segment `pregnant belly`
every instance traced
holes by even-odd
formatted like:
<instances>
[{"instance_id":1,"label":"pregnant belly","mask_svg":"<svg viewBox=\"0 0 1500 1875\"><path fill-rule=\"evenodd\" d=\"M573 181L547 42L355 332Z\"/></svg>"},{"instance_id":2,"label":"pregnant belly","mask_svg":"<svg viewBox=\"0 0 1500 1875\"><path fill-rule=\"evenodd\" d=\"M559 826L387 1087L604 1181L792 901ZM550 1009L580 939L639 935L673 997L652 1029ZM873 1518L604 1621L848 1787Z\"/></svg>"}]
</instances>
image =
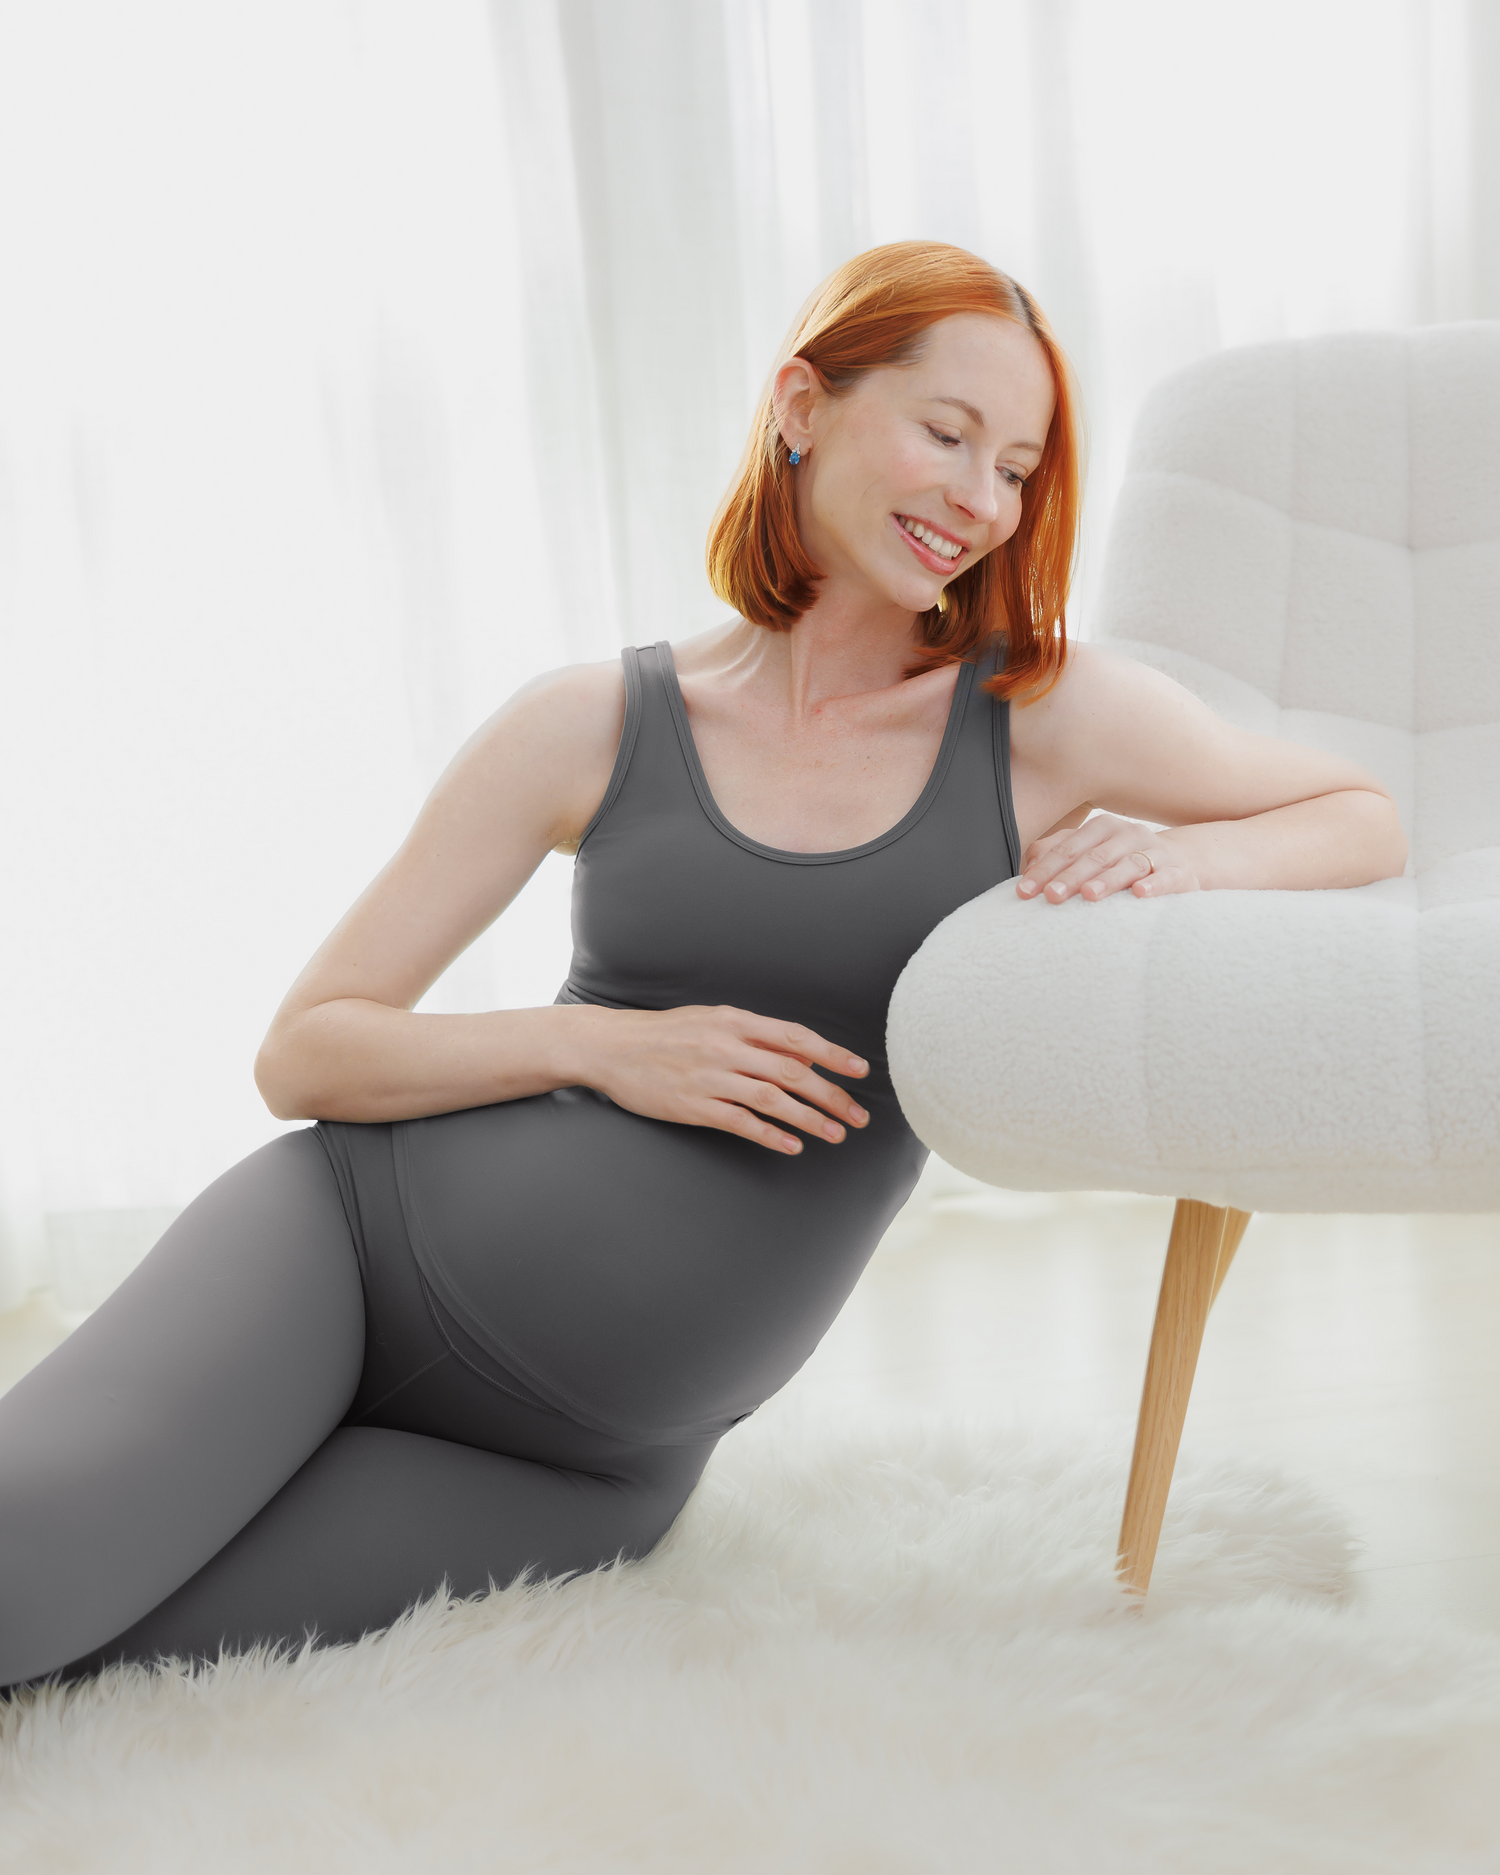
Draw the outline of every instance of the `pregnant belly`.
<instances>
[{"instance_id":1,"label":"pregnant belly","mask_svg":"<svg viewBox=\"0 0 1500 1875\"><path fill-rule=\"evenodd\" d=\"M722 1131L647 1119L584 1087L397 1124L393 1129L397 1181L415 1256L439 1297L502 1363L561 1410L595 1428L644 1442L667 1442L724 1430L784 1384L822 1338L927 1157L891 1100L869 1098L871 1124L838 1146L807 1138L800 1156L781 1155Z\"/></svg>"}]
</instances>

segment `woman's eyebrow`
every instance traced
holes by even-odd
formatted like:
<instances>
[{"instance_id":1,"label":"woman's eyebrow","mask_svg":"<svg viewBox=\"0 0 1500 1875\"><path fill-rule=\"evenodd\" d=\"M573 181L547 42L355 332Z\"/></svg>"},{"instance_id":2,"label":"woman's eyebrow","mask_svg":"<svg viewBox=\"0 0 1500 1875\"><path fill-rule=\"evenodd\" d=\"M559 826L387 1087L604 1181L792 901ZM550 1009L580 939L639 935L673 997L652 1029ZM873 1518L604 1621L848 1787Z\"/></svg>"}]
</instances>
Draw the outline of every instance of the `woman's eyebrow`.
<instances>
[{"instance_id":1,"label":"woman's eyebrow","mask_svg":"<svg viewBox=\"0 0 1500 1875\"><path fill-rule=\"evenodd\" d=\"M954 397L938 397L930 400L962 409L981 428L985 427L985 419L982 412L975 406L962 398ZM1009 446L1014 449L1028 451L1040 456L1043 452L1043 445L1028 441L1019 441Z\"/></svg>"}]
</instances>

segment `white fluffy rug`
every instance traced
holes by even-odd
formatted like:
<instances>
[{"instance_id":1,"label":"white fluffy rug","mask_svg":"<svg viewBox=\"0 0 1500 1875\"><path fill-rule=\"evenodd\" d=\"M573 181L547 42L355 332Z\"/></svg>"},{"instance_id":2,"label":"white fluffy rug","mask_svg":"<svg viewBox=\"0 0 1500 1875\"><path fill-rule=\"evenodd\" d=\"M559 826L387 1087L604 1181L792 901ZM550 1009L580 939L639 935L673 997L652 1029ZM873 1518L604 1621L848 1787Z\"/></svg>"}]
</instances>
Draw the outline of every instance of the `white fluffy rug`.
<instances>
[{"instance_id":1,"label":"white fluffy rug","mask_svg":"<svg viewBox=\"0 0 1500 1875\"><path fill-rule=\"evenodd\" d=\"M1439 1626L1395 1630L1341 1608L1352 1544L1344 1522L1302 1487L1229 1463L1182 1468L1146 1614L1129 1613L1107 1567L1123 1488L1121 1454L994 1427L886 1422L860 1431L809 1428L774 1403L725 1442L676 1530L650 1560L570 1582L423 1609L380 1638L279 1663L247 1658L195 1675L117 1671L89 1688L22 1696L0 1722L0 1869L43 1871L443 1871L873 1875L980 1870L1064 1875L1468 1871L1500 1869L1500 1644Z\"/></svg>"}]
</instances>

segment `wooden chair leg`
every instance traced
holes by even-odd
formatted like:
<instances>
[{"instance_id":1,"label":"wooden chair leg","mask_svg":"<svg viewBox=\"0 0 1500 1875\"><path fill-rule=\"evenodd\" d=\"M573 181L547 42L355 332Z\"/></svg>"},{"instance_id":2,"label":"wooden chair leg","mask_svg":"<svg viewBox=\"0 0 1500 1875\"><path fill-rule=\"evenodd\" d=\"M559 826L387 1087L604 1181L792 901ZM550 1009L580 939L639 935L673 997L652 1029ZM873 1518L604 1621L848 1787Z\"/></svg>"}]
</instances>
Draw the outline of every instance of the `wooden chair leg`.
<instances>
[{"instance_id":1,"label":"wooden chair leg","mask_svg":"<svg viewBox=\"0 0 1500 1875\"><path fill-rule=\"evenodd\" d=\"M1231 1208L1226 1210L1224 1223L1210 1301L1210 1308L1217 1297L1250 1220L1251 1214Z\"/></svg>"},{"instance_id":2,"label":"wooden chair leg","mask_svg":"<svg viewBox=\"0 0 1500 1875\"><path fill-rule=\"evenodd\" d=\"M1149 1353L1118 1549L1117 1570L1129 1589L1143 1598L1149 1583L1206 1320L1249 1221L1250 1213L1180 1199L1176 1205Z\"/></svg>"}]
</instances>

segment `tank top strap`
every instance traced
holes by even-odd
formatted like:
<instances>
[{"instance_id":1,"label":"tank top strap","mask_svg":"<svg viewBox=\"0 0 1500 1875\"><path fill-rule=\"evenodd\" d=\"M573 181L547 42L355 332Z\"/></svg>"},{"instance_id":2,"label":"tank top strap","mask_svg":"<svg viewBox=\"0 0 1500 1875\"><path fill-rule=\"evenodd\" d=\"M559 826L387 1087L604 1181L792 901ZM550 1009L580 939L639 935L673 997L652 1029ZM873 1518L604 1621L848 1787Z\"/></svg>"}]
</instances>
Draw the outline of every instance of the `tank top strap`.
<instances>
[{"instance_id":1,"label":"tank top strap","mask_svg":"<svg viewBox=\"0 0 1500 1875\"><path fill-rule=\"evenodd\" d=\"M683 791L692 796L692 780L679 748L667 679L662 668L663 645L640 647L628 645L620 650L626 697L625 715L615 762L605 794L579 840L579 849L616 805L623 789L637 802L649 802L658 808Z\"/></svg>"},{"instance_id":2,"label":"tank top strap","mask_svg":"<svg viewBox=\"0 0 1500 1875\"><path fill-rule=\"evenodd\" d=\"M993 773L998 809L1013 876L1019 875L1021 868L1021 849L1013 802L1011 779L1010 712L1009 701L983 689L981 685L1005 669L1008 646L1003 634L995 633L979 658L969 702L969 714L980 718L981 733L988 730L990 765Z\"/></svg>"}]
</instances>

